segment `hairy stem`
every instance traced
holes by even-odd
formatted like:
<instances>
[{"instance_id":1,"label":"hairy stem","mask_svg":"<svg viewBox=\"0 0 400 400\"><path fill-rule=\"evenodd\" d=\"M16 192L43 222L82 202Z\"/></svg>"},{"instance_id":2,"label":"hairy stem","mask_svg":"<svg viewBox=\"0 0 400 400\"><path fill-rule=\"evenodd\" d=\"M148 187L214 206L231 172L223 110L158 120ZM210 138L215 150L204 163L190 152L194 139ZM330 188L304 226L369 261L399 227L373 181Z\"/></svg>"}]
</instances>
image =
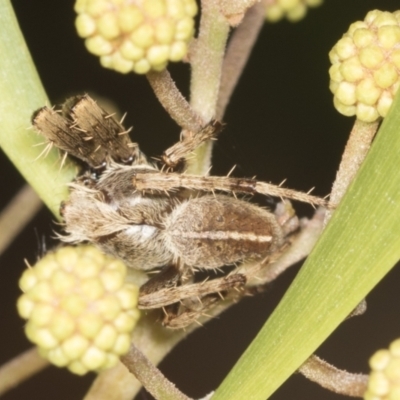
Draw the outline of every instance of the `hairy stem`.
<instances>
[{"instance_id":1,"label":"hairy stem","mask_svg":"<svg viewBox=\"0 0 400 400\"><path fill-rule=\"evenodd\" d=\"M176 86L174 81L172 79L170 73L166 70L159 72L149 72L146 76L157 98L165 109L179 126L192 132L199 132L203 126L203 122L200 116L195 112Z\"/></svg>"},{"instance_id":2,"label":"hairy stem","mask_svg":"<svg viewBox=\"0 0 400 400\"><path fill-rule=\"evenodd\" d=\"M348 187L353 180L368 152L379 125L379 122L367 123L356 119L345 148L332 190L330 197L330 202L333 204L338 205ZM325 224L328 222L332 214L332 211L328 211L325 218Z\"/></svg>"},{"instance_id":3,"label":"hairy stem","mask_svg":"<svg viewBox=\"0 0 400 400\"><path fill-rule=\"evenodd\" d=\"M350 373L346 371L338 369L315 355L313 355L297 370L308 379L319 384L321 386L336 393L353 397L360 397L362 398L367 389L368 375Z\"/></svg>"},{"instance_id":4,"label":"hairy stem","mask_svg":"<svg viewBox=\"0 0 400 400\"><path fill-rule=\"evenodd\" d=\"M167 379L165 377L144 355L136 346L132 345L128 354L122 357L121 360L132 374L133 373L151 395L157 399L170 400L192 400L181 392Z\"/></svg>"},{"instance_id":5,"label":"hairy stem","mask_svg":"<svg viewBox=\"0 0 400 400\"><path fill-rule=\"evenodd\" d=\"M140 382L133 376L121 362L113 368L102 372L96 377L89 390L85 395L84 400L132 400L142 387Z\"/></svg>"},{"instance_id":6,"label":"hairy stem","mask_svg":"<svg viewBox=\"0 0 400 400\"><path fill-rule=\"evenodd\" d=\"M164 328L157 320L158 312L151 312L142 317L135 328L132 339L133 345L140 349L149 360L156 365L166 356L172 348L190 332L195 329L197 325L189 327L187 331L174 331ZM98 375L84 399L87 400L131 400L140 390L142 385L124 366L120 365L115 368L105 371Z\"/></svg>"},{"instance_id":7,"label":"hairy stem","mask_svg":"<svg viewBox=\"0 0 400 400\"><path fill-rule=\"evenodd\" d=\"M42 358L38 353L36 347L28 350L16 357L0 367L0 396L9 390L17 386L25 380L44 369L46 367L50 365L48 361Z\"/></svg>"},{"instance_id":8,"label":"hairy stem","mask_svg":"<svg viewBox=\"0 0 400 400\"><path fill-rule=\"evenodd\" d=\"M243 20L232 36L227 49L225 58L223 62L220 89L216 110L216 119L222 120L227 106L234 90L249 58L251 52L258 37L260 31L264 23L265 15L265 6L263 2L259 2L247 11Z\"/></svg>"},{"instance_id":9,"label":"hairy stem","mask_svg":"<svg viewBox=\"0 0 400 400\"><path fill-rule=\"evenodd\" d=\"M225 47L229 31L229 25L227 21L220 11L218 0L202 0L202 11L198 38L192 47L190 57L192 70L190 94L191 92L191 104L193 108L200 116L205 123L214 118L216 114L216 108L220 84L222 65ZM188 172L202 175L209 171L211 155L212 143L210 141L196 149L193 161L189 163Z\"/></svg>"}]
</instances>

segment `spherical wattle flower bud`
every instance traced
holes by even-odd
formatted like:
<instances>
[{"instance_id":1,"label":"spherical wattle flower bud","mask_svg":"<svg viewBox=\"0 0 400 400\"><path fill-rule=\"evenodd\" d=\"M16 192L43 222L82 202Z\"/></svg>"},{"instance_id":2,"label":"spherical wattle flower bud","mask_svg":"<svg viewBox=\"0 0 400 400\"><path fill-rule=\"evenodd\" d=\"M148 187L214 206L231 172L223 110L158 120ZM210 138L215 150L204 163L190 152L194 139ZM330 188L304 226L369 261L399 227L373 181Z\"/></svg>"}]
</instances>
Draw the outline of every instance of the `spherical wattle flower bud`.
<instances>
[{"instance_id":1,"label":"spherical wattle flower bud","mask_svg":"<svg viewBox=\"0 0 400 400\"><path fill-rule=\"evenodd\" d=\"M166 68L169 61L180 61L186 56L189 42L193 36L194 30L194 17L197 12L197 5L195 0L76 0L75 9L78 15L76 19L76 27L79 35L84 38L87 49L92 53L100 57L100 61L103 66L124 73L133 71L139 74L145 74L151 70L160 71Z\"/></svg>"},{"instance_id":2,"label":"spherical wattle flower bud","mask_svg":"<svg viewBox=\"0 0 400 400\"><path fill-rule=\"evenodd\" d=\"M307 13L309 7L316 7L322 4L323 0L266 0L266 19L270 22L276 22L286 17L289 21L294 22L298 21L304 17Z\"/></svg>"},{"instance_id":3,"label":"spherical wattle flower bud","mask_svg":"<svg viewBox=\"0 0 400 400\"><path fill-rule=\"evenodd\" d=\"M138 287L125 281L127 269L121 261L105 255L99 250L91 246L82 246L78 247L65 247L46 255L33 267L24 272L19 283L24 294L18 299L17 305L20 316L28 320L25 329L27 337L38 346L40 354L58 367L66 367L74 373L82 375L90 371L97 371L112 367L118 362L120 356L129 350L132 333L140 314L137 308L138 294Z\"/></svg>"},{"instance_id":4,"label":"spherical wattle flower bud","mask_svg":"<svg viewBox=\"0 0 400 400\"><path fill-rule=\"evenodd\" d=\"M400 62L400 10L393 13L375 10L368 13L364 20L353 23L346 34L338 41L329 54L332 65L329 71L330 77L330 89L334 96L334 105L339 112L347 116L356 115L358 119L367 122L372 122L386 116L399 86Z\"/></svg>"},{"instance_id":5,"label":"spherical wattle flower bud","mask_svg":"<svg viewBox=\"0 0 400 400\"><path fill-rule=\"evenodd\" d=\"M368 387L367 391L364 395L364 400L392 400L400 398L400 339L397 339L390 344L389 349L378 350L371 358L369 362L371 368L371 372L369 376Z\"/></svg>"}]
</instances>

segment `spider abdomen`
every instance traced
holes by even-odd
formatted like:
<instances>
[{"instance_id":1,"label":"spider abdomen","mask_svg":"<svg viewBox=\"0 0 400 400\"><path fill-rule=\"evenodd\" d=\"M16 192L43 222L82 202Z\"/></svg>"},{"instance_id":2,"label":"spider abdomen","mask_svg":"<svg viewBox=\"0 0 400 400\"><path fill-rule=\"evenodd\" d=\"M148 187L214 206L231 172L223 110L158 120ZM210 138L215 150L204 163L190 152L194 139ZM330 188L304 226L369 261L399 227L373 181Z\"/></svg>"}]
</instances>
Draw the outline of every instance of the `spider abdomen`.
<instances>
[{"instance_id":1,"label":"spider abdomen","mask_svg":"<svg viewBox=\"0 0 400 400\"><path fill-rule=\"evenodd\" d=\"M245 201L222 195L194 198L180 204L173 210L166 221L165 235L167 246L171 252L185 264L200 268L214 269L229 264L237 263L247 259L255 259L260 258L277 249L282 242L282 231L274 215L266 210Z\"/></svg>"}]
</instances>

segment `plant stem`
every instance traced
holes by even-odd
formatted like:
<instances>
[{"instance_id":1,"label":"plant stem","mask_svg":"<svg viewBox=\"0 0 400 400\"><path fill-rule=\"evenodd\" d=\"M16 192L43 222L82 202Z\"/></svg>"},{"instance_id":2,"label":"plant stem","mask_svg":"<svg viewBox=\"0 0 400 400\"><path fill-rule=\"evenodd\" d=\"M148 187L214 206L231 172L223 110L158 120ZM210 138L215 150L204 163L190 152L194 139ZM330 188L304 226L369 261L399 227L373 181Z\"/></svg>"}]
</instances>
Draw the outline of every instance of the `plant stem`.
<instances>
[{"instance_id":1,"label":"plant stem","mask_svg":"<svg viewBox=\"0 0 400 400\"><path fill-rule=\"evenodd\" d=\"M39 372L46 367L50 365L48 361L41 357L38 353L36 347L28 350L1 366L0 371L0 396L10 389L19 385L19 384L33 375Z\"/></svg>"},{"instance_id":2,"label":"plant stem","mask_svg":"<svg viewBox=\"0 0 400 400\"><path fill-rule=\"evenodd\" d=\"M218 0L203 0L201 18L198 38L192 47L190 57L192 70L190 94L191 92L191 105L194 111L198 113L204 122L207 123L216 116L216 107L220 84L222 65L225 47L229 31L229 25L227 21L220 11ZM210 141L196 149L195 154L194 161L190 162L187 172L190 173L203 175L209 170L211 156L212 142Z\"/></svg>"},{"instance_id":3,"label":"plant stem","mask_svg":"<svg viewBox=\"0 0 400 400\"><path fill-rule=\"evenodd\" d=\"M222 120L227 106L234 90L249 58L251 52L258 37L260 31L263 26L265 18L265 4L261 1L248 10L243 20L237 29L235 30L229 43L223 63L221 80L220 91L216 108L216 119Z\"/></svg>"},{"instance_id":4,"label":"plant stem","mask_svg":"<svg viewBox=\"0 0 400 400\"><path fill-rule=\"evenodd\" d=\"M124 364L119 363L111 369L103 371L99 374L98 374L87 393L84 396L83 400L132 400L142 387L140 382L128 371Z\"/></svg>"},{"instance_id":5,"label":"plant stem","mask_svg":"<svg viewBox=\"0 0 400 400\"><path fill-rule=\"evenodd\" d=\"M174 81L172 79L170 73L166 70L159 72L149 72L146 76L155 94L162 105L172 118L179 126L192 132L199 132L203 126L203 121L194 111L176 86Z\"/></svg>"},{"instance_id":6,"label":"plant stem","mask_svg":"<svg viewBox=\"0 0 400 400\"><path fill-rule=\"evenodd\" d=\"M28 185L24 185L19 191L11 200L7 206L3 209L0 215L0 256L12 241L22 230L25 226L38 211L41 208L42 204L35 191Z\"/></svg>"},{"instance_id":7,"label":"plant stem","mask_svg":"<svg viewBox=\"0 0 400 400\"><path fill-rule=\"evenodd\" d=\"M354 397L358 397L362 398L367 389L368 375L350 373L346 371L338 369L315 355L313 355L299 368L299 372L305 376L308 379L333 392L344 395Z\"/></svg>"},{"instance_id":8,"label":"plant stem","mask_svg":"<svg viewBox=\"0 0 400 400\"><path fill-rule=\"evenodd\" d=\"M198 327L195 323L185 331L181 330L177 331L163 328L157 319L158 312L151 312L146 315L143 315L133 331L132 342L136 347L140 349L151 362L156 365L168 354L171 349L192 331ZM84 399L87 400L131 400L138 393L141 388L141 384L125 367L117 366L117 367L107 371L102 372L96 379Z\"/></svg>"},{"instance_id":9,"label":"plant stem","mask_svg":"<svg viewBox=\"0 0 400 400\"><path fill-rule=\"evenodd\" d=\"M170 382L144 355L136 346L132 345L128 354L122 357L121 360L132 374L133 373L151 395L157 399L168 400L191 400L191 399L178 390L175 385Z\"/></svg>"},{"instance_id":10,"label":"plant stem","mask_svg":"<svg viewBox=\"0 0 400 400\"><path fill-rule=\"evenodd\" d=\"M375 135L379 125L379 122L367 123L356 119L343 153L342 158L330 196L330 202L335 205L338 205L340 201L364 160L371 146L372 141ZM328 211L325 218L325 225L329 220L333 212L333 211Z\"/></svg>"}]
</instances>

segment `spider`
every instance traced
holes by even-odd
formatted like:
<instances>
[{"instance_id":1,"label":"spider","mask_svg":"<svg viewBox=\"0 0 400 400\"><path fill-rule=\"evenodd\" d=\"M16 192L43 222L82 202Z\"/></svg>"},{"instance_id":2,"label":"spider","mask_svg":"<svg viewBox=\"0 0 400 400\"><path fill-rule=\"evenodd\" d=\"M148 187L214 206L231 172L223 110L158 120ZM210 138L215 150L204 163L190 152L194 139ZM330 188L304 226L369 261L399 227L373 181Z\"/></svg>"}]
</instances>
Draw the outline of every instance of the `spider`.
<instances>
[{"instance_id":1,"label":"spider","mask_svg":"<svg viewBox=\"0 0 400 400\"><path fill-rule=\"evenodd\" d=\"M196 133L188 133L176 144L164 152L162 159L166 168L161 170L146 158L136 143L131 142L126 129L87 95L70 98L59 110L44 107L35 112L32 118L33 125L49 142L85 164L84 172L71 183L69 199L61 205L61 214L65 222L63 241L72 243L91 242L106 253L122 259L128 267L147 272L160 271L141 287L139 305L142 309L164 308L166 312L163 323L170 328L182 328L195 321L199 315L218 301L221 293L239 297L247 284L245 275L233 272L204 282L194 282L195 271L218 271L229 264L234 266L249 260L261 260L277 252L284 246L293 227L288 223L289 217L282 218L252 203L235 197L235 193L274 195L326 206L326 201L313 196L250 179L242 179L230 177L198 176L183 173L187 156L203 142L215 138L222 125L215 120Z\"/></svg>"}]
</instances>

